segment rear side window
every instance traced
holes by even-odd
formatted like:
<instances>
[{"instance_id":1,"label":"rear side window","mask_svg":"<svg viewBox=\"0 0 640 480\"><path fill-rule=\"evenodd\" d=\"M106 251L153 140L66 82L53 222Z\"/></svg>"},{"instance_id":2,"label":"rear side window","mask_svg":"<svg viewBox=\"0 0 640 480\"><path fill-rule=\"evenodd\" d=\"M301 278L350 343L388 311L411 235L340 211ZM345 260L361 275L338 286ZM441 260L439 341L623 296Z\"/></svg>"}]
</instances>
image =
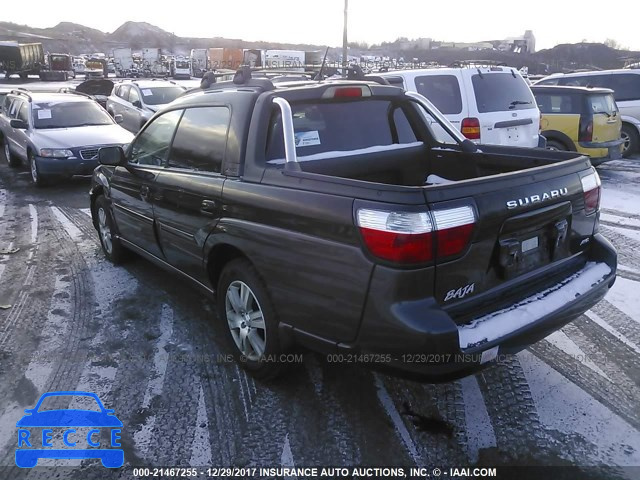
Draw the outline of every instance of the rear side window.
<instances>
[{"instance_id":1,"label":"rear side window","mask_svg":"<svg viewBox=\"0 0 640 480\"><path fill-rule=\"evenodd\" d=\"M417 92L429 99L442 114L458 114L462 112L462 101L460 87L457 77L450 75L427 75L414 78Z\"/></svg>"},{"instance_id":2,"label":"rear side window","mask_svg":"<svg viewBox=\"0 0 640 480\"><path fill-rule=\"evenodd\" d=\"M375 99L349 102L291 104L293 118L297 156L305 156L328 152L357 150L371 147L416 142L416 137L404 110L398 105L394 105L391 101ZM275 108L269 127L266 160L285 159L282 123L279 109Z\"/></svg>"},{"instance_id":3,"label":"rear side window","mask_svg":"<svg viewBox=\"0 0 640 480\"><path fill-rule=\"evenodd\" d=\"M168 166L203 171L220 172L226 148L227 133L230 119L230 112L228 107L208 107L190 108L186 110L179 124L172 146Z\"/></svg>"},{"instance_id":4,"label":"rear side window","mask_svg":"<svg viewBox=\"0 0 640 480\"><path fill-rule=\"evenodd\" d=\"M593 114L601 113L605 113L609 115L613 113L619 111L612 94L596 94L594 95L588 95L587 100L588 98L589 109Z\"/></svg>"},{"instance_id":5,"label":"rear side window","mask_svg":"<svg viewBox=\"0 0 640 480\"><path fill-rule=\"evenodd\" d=\"M539 109L542 114L577 114L581 113L581 107L580 96L568 94L547 94L539 93L535 95L537 103Z\"/></svg>"},{"instance_id":6,"label":"rear side window","mask_svg":"<svg viewBox=\"0 0 640 480\"><path fill-rule=\"evenodd\" d=\"M493 73L477 74L472 76L472 81L478 112L483 113L502 111L509 111L536 108L535 100L528 85L520 75L514 75L510 72L503 73Z\"/></svg>"},{"instance_id":7,"label":"rear side window","mask_svg":"<svg viewBox=\"0 0 640 480\"><path fill-rule=\"evenodd\" d=\"M568 86L601 87L610 88L611 78L610 73L605 75L589 75L585 76L565 77L561 78L558 84L564 86Z\"/></svg>"},{"instance_id":8,"label":"rear side window","mask_svg":"<svg viewBox=\"0 0 640 480\"><path fill-rule=\"evenodd\" d=\"M617 101L621 101L640 100L640 74L621 74L611 75L610 84L610 88L614 90L614 96Z\"/></svg>"}]
</instances>

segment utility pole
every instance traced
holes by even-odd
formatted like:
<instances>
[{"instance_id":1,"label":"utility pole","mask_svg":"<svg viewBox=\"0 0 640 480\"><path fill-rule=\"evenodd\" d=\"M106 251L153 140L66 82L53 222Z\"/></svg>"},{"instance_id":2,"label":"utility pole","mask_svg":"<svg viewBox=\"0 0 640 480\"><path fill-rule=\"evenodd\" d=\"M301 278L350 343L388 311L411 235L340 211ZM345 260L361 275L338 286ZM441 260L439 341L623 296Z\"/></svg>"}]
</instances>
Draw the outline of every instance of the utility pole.
<instances>
[{"instance_id":1,"label":"utility pole","mask_svg":"<svg viewBox=\"0 0 640 480\"><path fill-rule=\"evenodd\" d=\"M346 69L348 66L348 57L347 50L348 52L347 39L347 26L348 4L348 0L345 0L344 5L344 16L343 39L343 46L342 59L343 73L342 71L343 76L346 76Z\"/></svg>"}]
</instances>

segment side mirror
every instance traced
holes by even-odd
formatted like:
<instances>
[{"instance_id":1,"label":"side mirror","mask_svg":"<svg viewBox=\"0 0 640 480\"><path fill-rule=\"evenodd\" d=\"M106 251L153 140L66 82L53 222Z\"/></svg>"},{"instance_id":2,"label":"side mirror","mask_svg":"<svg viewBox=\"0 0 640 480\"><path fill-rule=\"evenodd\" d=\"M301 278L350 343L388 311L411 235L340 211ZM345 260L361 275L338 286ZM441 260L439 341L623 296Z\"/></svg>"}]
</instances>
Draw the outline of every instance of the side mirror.
<instances>
[{"instance_id":1,"label":"side mirror","mask_svg":"<svg viewBox=\"0 0 640 480\"><path fill-rule=\"evenodd\" d=\"M133 102L132 105L137 108L142 108L142 104L140 100L137 100Z\"/></svg>"},{"instance_id":2,"label":"side mirror","mask_svg":"<svg viewBox=\"0 0 640 480\"><path fill-rule=\"evenodd\" d=\"M475 143L468 139L465 139L461 144L461 150L466 153L474 153L478 151L478 147Z\"/></svg>"},{"instance_id":3,"label":"side mirror","mask_svg":"<svg viewBox=\"0 0 640 480\"><path fill-rule=\"evenodd\" d=\"M12 119L11 118L10 123L11 128L17 129L21 129L25 130L28 129L28 123L20 119Z\"/></svg>"},{"instance_id":4,"label":"side mirror","mask_svg":"<svg viewBox=\"0 0 640 480\"><path fill-rule=\"evenodd\" d=\"M123 149L120 147L115 147L102 147L99 151L99 163L103 165L116 166L124 166L126 163L126 158Z\"/></svg>"},{"instance_id":5,"label":"side mirror","mask_svg":"<svg viewBox=\"0 0 640 480\"><path fill-rule=\"evenodd\" d=\"M116 114L114 117L115 122L119 124L123 122L123 115L119 114Z\"/></svg>"}]
</instances>

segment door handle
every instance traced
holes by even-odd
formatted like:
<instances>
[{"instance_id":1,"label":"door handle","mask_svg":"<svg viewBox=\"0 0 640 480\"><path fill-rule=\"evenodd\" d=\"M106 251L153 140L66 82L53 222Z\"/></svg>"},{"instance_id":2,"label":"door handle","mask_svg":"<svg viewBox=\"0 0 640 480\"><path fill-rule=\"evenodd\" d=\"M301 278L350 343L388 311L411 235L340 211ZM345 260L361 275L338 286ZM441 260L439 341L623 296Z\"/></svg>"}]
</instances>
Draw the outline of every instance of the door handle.
<instances>
[{"instance_id":1,"label":"door handle","mask_svg":"<svg viewBox=\"0 0 640 480\"><path fill-rule=\"evenodd\" d=\"M213 213L217 209L217 205L215 201L211 200L203 200L201 204L201 209L199 209L203 212L209 213Z\"/></svg>"}]
</instances>

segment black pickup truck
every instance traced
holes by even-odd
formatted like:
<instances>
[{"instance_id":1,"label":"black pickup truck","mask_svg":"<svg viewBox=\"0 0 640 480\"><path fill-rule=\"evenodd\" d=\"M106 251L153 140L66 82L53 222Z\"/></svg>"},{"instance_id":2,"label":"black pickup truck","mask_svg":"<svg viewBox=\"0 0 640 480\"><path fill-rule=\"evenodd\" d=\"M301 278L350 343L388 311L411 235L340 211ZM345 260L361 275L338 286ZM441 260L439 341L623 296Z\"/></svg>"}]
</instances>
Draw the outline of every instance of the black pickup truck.
<instances>
[{"instance_id":1,"label":"black pickup truck","mask_svg":"<svg viewBox=\"0 0 640 480\"><path fill-rule=\"evenodd\" d=\"M278 81L254 78L244 70L231 81L189 92L152 118L125 151L116 146L101 149L90 192L92 217L106 256L117 264L131 250L190 280L216 298L219 319L238 361L256 376L269 377L282 371L282 354L297 345L332 354L331 359L357 362L431 380L445 380L463 376L492 362L498 354L517 352L566 324L600 300L616 280L616 251L598 231L600 180L588 158L574 153L484 145L480 148L462 136L424 97L395 87L364 81Z\"/></svg>"}]
</instances>

